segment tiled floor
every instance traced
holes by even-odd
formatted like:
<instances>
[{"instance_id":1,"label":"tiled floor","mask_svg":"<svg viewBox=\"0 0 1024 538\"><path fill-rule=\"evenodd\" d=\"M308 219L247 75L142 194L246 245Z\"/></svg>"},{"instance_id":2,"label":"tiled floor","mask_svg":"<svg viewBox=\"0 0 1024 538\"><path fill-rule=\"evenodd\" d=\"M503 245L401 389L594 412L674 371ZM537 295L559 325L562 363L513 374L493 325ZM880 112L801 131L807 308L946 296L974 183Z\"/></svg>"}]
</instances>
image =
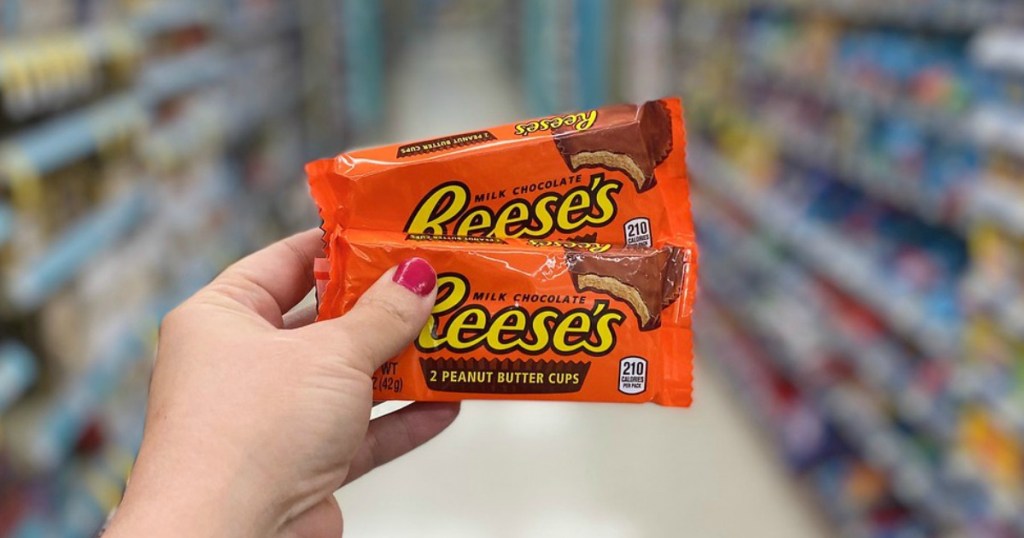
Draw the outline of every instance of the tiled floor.
<instances>
[{"instance_id":1,"label":"tiled floor","mask_svg":"<svg viewBox=\"0 0 1024 538\"><path fill-rule=\"evenodd\" d=\"M646 406L468 402L454 427L420 450L357 481L338 493L346 519L346 537L589 537L718 537L801 538L827 535L812 504L795 487L713 369L699 363L697 370L696 405L690 411ZM500 64L480 46L465 46L469 35L449 34L445 37L424 38L401 63L394 89L395 121L388 138L398 140L420 138L514 120L521 115L515 84L500 71Z\"/></svg>"}]
</instances>

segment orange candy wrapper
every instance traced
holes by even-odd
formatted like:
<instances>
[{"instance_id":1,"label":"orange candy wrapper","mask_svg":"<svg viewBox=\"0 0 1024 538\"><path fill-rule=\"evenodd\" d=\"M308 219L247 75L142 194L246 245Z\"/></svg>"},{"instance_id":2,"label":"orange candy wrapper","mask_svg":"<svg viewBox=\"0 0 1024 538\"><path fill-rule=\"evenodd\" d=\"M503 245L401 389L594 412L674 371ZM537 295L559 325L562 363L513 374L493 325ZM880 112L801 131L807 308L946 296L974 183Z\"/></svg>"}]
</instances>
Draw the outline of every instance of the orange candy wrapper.
<instances>
[{"instance_id":1,"label":"orange candy wrapper","mask_svg":"<svg viewBox=\"0 0 1024 538\"><path fill-rule=\"evenodd\" d=\"M528 399L656 403L673 406L691 405L692 355L691 319L696 282L697 252L690 210L685 164L685 132L679 99L664 99L639 105L622 105L535 120L426 141L362 150L311 163L307 168L313 195L323 219L326 259L316 264L320 320L343 315L381 273L411 257L426 258L439 273L439 297L430 321L414 344L379 370L374 378L375 400L441 401L469 399Z\"/></svg>"}]
</instances>

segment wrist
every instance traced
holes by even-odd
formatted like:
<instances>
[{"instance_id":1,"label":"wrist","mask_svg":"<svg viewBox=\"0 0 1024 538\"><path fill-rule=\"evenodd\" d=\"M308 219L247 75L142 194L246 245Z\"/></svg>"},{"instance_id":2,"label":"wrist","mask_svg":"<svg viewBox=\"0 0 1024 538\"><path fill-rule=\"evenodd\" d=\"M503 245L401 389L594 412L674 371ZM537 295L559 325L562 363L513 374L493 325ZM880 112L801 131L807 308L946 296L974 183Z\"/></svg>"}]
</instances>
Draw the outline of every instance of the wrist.
<instances>
[{"instance_id":1,"label":"wrist","mask_svg":"<svg viewBox=\"0 0 1024 538\"><path fill-rule=\"evenodd\" d=\"M226 457L216 469L196 470L199 463L193 460L189 465L175 465L183 460L151 454L144 458L141 455L133 471L121 503L113 517L103 538L126 536L194 536L199 537L262 536L271 534L281 523L276 511L266 497L273 490L258 485L242 469L229 469L224 463L232 460Z\"/></svg>"},{"instance_id":2,"label":"wrist","mask_svg":"<svg viewBox=\"0 0 1024 538\"><path fill-rule=\"evenodd\" d=\"M132 537L137 536L165 537L188 536L203 537L260 536L266 534L273 524L260 519L254 512L247 509L229 495L214 497L189 488L170 489L158 494L146 488L136 489L131 486L113 516L104 538Z\"/></svg>"}]
</instances>

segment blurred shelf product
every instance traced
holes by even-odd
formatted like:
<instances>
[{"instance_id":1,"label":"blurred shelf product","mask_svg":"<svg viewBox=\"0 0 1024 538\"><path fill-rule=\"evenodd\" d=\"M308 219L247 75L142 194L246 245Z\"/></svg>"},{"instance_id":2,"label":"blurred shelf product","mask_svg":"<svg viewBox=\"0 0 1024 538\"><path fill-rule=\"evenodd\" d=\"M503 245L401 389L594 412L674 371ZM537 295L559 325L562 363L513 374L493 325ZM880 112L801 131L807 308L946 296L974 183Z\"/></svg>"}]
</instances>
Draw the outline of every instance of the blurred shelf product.
<instances>
[{"instance_id":1,"label":"blurred shelf product","mask_svg":"<svg viewBox=\"0 0 1024 538\"><path fill-rule=\"evenodd\" d=\"M1001 24L986 29L976 36L972 44L971 52L977 63L989 69L1019 73L1024 73L1024 28Z\"/></svg>"},{"instance_id":2,"label":"blurred shelf product","mask_svg":"<svg viewBox=\"0 0 1024 538\"><path fill-rule=\"evenodd\" d=\"M0 344L0 415L17 401L22 395L35 381L38 374L38 365L30 350L20 343L13 341L5 341Z\"/></svg>"},{"instance_id":3,"label":"blurred shelf product","mask_svg":"<svg viewBox=\"0 0 1024 538\"><path fill-rule=\"evenodd\" d=\"M1016 105L1011 107L987 105L978 107L977 111L973 114L967 127L978 143L986 147L994 148L1024 159L1024 128L1021 123L1024 119L1024 110Z\"/></svg>"},{"instance_id":4,"label":"blurred shelf product","mask_svg":"<svg viewBox=\"0 0 1024 538\"><path fill-rule=\"evenodd\" d=\"M978 223L988 222L996 224L1005 232L1016 237L1024 238L1024 193L1010 185L1003 184L997 179L984 179L971 190L969 199L967 212L971 219Z\"/></svg>"},{"instance_id":5,"label":"blurred shelf product","mask_svg":"<svg viewBox=\"0 0 1024 538\"><path fill-rule=\"evenodd\" d=\"M159 0L146 0L141 2L137 12L131 13L126 22L144 38L150 38L183 30L199 27L204 27L216 22L218 15L225 16L231 16L233 9L245 13L260 7L239 7L217 2L204 2L200 0L186 0L171 2L166 2ZM269 2L270 5L278 2Z\"/></svg>"}]
</instances>

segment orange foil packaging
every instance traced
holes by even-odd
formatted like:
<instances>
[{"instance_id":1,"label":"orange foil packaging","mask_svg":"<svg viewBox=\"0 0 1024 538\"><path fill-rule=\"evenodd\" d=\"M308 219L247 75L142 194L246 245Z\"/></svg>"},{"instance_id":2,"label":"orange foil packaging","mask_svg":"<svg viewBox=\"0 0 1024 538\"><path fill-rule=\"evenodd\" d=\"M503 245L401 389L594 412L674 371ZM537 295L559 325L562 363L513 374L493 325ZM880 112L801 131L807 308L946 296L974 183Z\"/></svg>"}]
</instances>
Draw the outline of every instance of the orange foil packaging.
<instances>
[{"instance_id":1,"label":"orange foil packaging","mask_svg":"<svg viewBox=\"0 0 1024 538\"><path fill-rule=\"evenodd\" d=\"M375 398L401 400L526 399L656 403L673 406L690 406L692 385L692 312L696 285L697 255L685 167L685 132L679 99L665 99L638 105L622 105L544 118L426 141L362 150L311 163L306 169L323 220L326 260L316 263L320 319L342 316L383 271L411 257L423 257L439 274L439 296L430 320L414 344L379 370L374 379Z\"/></svg>"}]
</instances>

